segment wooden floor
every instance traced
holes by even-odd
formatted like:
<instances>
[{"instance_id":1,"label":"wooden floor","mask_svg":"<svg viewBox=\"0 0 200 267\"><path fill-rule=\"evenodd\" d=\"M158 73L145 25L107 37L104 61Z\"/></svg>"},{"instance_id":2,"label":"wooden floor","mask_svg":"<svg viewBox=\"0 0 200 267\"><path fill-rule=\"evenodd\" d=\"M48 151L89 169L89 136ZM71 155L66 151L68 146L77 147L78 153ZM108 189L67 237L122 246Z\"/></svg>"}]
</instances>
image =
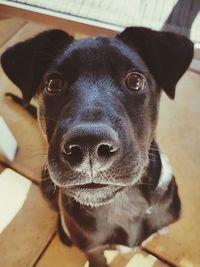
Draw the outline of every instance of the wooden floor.
<instances>
[{"instance_id":1,"label":"wooden floor","mask_svg":"<svg viewBox=\"0 0 200 267\"><path fill-rule=\"evenodd\" d=\"M85 257L76 247L68 248L62 245L58 238L56 231L56 220L57 214L50 210L47 204L43 199L39 190L38 184L46 150L46 145L40 133L36 122L20 107L4 96L4 92L14 92L19 95L18 90L6 77L0 68L0 116L3 116L16 138L19 145L17 156L14 162L8 162L1 155L0 176L0 267L27 267L31 266L44 267L76 267L87 266ZM115 251L107 251L106 256L112 267L156 267L167 266L200 267L200 160L200 75L188 71L179 82L175 101L171 101L163 94L161 106L161 111L158 129L158 139L161 147L169 156L178 184L183 207L181 220L169 227L169 232L165 235L155 237L145 248L134 253L129 253L122 255ZM25 39L49 27L26 22L14 19L0 21L0 55L8 46Z\"/></svg>"}]
</instances>

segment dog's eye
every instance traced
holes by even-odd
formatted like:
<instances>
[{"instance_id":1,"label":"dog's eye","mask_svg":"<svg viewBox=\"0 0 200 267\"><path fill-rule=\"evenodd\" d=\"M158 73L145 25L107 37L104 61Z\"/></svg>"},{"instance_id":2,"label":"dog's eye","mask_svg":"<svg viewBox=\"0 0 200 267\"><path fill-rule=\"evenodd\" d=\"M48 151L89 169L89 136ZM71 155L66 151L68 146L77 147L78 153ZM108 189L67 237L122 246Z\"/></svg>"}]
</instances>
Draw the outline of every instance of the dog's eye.
<instances>
[{"instance_id":1,"label":"dog's eye","mask_svg":"<svg viewBox=\"0 0 200 267\"><path fill-rule=\"evenodd\" d=\"M58 76L59 77L52 77L47 80L45 84L45 88L48 92L52 94L56 94L62 92L65 82L64 81L62 78Z\"/></svg>"},{"instance_id":2,"label":"dog's eye","mask_svg":"<svg viewBox=\"0 0 200 267\"><path fill-rule=\"evenodd\" d=\"M125 83L128 89L134 91L132 90L136 91L144 89L146 84L146 80L144 76L140 73L136 72L131 72L126 76Z\"/></svg>"}]
</instances>

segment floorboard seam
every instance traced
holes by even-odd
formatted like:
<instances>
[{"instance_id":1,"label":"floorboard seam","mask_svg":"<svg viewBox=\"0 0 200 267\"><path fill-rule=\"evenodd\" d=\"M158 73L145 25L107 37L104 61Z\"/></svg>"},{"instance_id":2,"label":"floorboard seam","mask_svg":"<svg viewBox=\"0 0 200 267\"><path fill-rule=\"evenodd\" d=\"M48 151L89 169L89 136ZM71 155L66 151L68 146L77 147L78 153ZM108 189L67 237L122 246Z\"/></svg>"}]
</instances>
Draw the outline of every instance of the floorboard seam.
<instances>
[{"instance_id":1,"label":"floorboard seam","mask_svg":"<svg viewBox=\"0 0 200 267\"><path fill-rule=\"evenodd\" d=\"M13 35L12 33L5 41L2 42L4 43L1 43L0 48L1 48L15 36L17 35L15 34L18 34L28 23L26 20Z\"/></svg>"},{"instance_id":2,"label":"floorboard seam","mask_svg":"<svg viewBox=\"0 0 200 267\"><path fill-rule=\"evenodd\" d=\"M21 171L18 169L10 165L9 164L9 163L4 162L0 160L0 163L3 167L12 169L14 171L18 173L18 174L23 176L29 180L34 184L38 186L40 184L39 181L37 181L22 171Z\"/></svg>"},{"instance_id":3,"label":"floorboard seam","mask_svg":"<svg viewBox=\"0 0 200 267\"><path fill-rule=\"evenodd\" d=\"M57 231L55 231L52 235L50 239L48 241L44 247L41 251L41 252L38 256L37 258L31 266L32 267L36 267L38 263L46 251L52 241L56 235Z\"/></svg>"},{"instance_id":4,"label":"floorboard seam","mask_svg":"<svg viewBox=\"0 0 200 267\"><path fill-rule=\"evenodd\" d=\"M195 69L191 68L187 69L191 72L192 72L196 74L200 75L200 70Z\"/></svg>"},{"instance_id":5,"label":"floorboard seam","mask_svg":"<svg viewBox=\"0 0 200 267\"><path fill-rule=\"evenodd\" d=\"M173 263L169 260L165 258L160 255L159 255L151 250L147 248L143 247L141 249L145 252L149 254L150 254L158 259L163 263L166 264L171 267L179 267L179 266Z\"/></svg>"}]
</instances>

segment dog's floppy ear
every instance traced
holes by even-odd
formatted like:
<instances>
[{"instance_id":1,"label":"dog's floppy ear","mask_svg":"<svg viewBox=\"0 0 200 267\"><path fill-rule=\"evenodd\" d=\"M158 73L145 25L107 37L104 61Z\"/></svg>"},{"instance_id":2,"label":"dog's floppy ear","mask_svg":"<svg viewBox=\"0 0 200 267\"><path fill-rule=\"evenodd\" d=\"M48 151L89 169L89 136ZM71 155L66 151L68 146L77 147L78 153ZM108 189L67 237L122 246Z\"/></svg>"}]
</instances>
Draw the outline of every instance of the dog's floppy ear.
<instances>
[{"instance_id":1,"label":"dog's floppy ear","mask_svg":"<svg viewBox=\"0 0 200 267\"><path fill-rule=\"evenodd\" d=\"M72 37L63 31L59 30L49 30L39 34L33 38L17 44L11 47L4 52L1 57L1 62L3 69L12 82L14 82L20 89L22 93L25 104L29 102L31 98L35 95L37 87L38 87L43 75L51 63L52 59L66 46L74 40Z\"/></svg>"},{"instance_id":2,"label":"dog's floppy ear","mask_svg":"<svg viewBox=\"0 0 200 267\"><path fill-rule=\"evenodd\" d=\"M133 48L137 51L144 61L160 87L162 87L168 96L173 99L175 96L175 88L176 84L180 78L184 73L188 67L192 59L193 55L193 44L190 40L183 36L169 32L156 31L149 29L141 27L128 27L120 34L116 37L129 46Z\"/></svg>"}]
</instances>

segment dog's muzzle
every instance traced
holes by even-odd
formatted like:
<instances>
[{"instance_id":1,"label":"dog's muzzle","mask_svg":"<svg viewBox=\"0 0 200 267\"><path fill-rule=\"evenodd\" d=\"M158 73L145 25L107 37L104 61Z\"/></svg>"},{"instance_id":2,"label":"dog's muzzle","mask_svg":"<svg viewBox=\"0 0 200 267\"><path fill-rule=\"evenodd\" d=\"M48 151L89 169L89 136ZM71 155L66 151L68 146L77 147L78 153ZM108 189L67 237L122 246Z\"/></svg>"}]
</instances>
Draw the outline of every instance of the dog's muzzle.
<instances>
[{"instance_id":1,"label":"dog's muzzle","mask_svg":"<svg viewBox=\"0 0 200 267\"><path fill-rule=\"evenodd\" d=\"M71 185L66 186L65 189L66 193L76 199L83 204L93 206L103 204L113 198L115 194L120 188L120 186L111 185L105 181L95 180L96 174L108 170L112 164L121 156L121 144L117 132L112 127L105 124L97 123L81 123L83 124L76 125L72 127L63 135L63 139L60 146L60 158L61 162L79 176L80 174L80 180ZM82 173L87 173L90 178L89 183L81 179Z\"/></svg>"}]
</instances>

